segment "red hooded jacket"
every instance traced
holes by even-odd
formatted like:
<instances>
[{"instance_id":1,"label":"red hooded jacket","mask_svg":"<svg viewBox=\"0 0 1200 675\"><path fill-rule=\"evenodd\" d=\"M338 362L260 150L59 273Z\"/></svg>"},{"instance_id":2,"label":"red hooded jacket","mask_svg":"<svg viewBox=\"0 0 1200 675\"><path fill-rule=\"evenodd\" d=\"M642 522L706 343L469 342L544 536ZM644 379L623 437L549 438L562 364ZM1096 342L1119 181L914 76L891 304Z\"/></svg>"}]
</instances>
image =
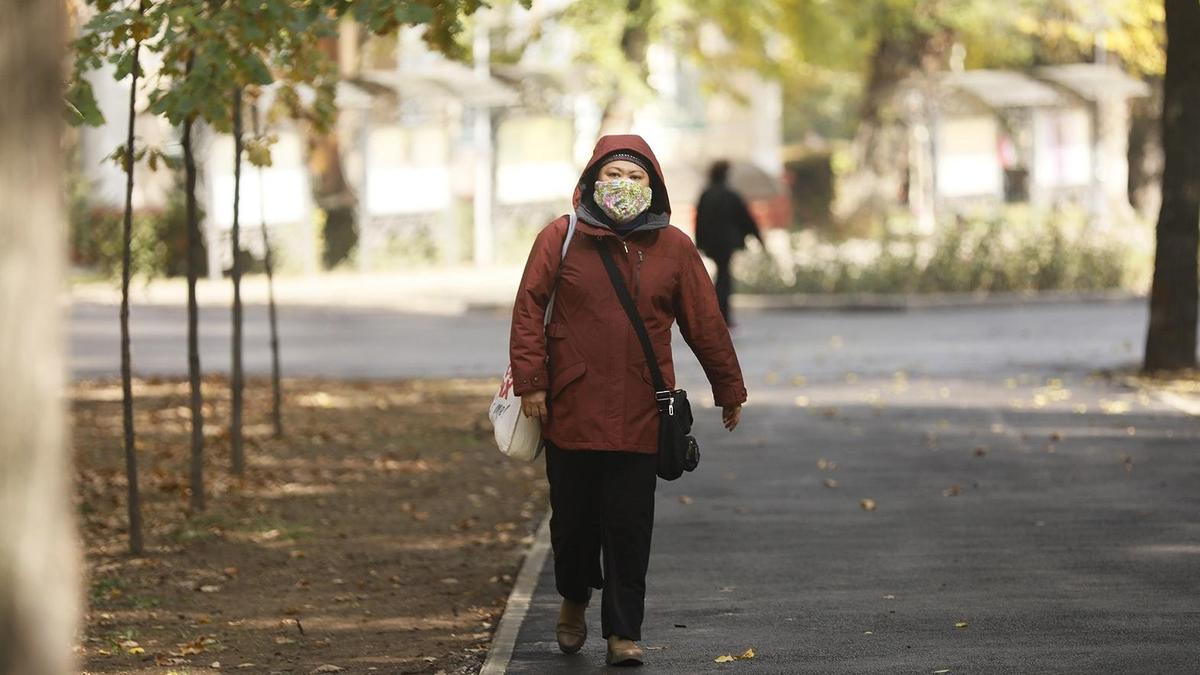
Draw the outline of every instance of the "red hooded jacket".
<instances>
[{"instance_id":1,"label":"red hooded jacket","mask_svg":"<svg viewBox=\"0 0 1200 675\"><path fill-rule=\"evenodd\" d=\"M744 404L747 396L735 350L719 308L713 284L694 244L685 233L669 225L670 207L661 168L645 140L632 134L601 137L575 191L574 203L578 217L576 232L560 268L560 254L568 226L568 217L558 218L540 232L531 250L515 302L510 337L510 355L515 393L519 396L538 390L548 390L549 419L543 427L543 437L564 449L613 450L652 454L657 451L658 417L651 377L640 343L603 266L597 247L606 245L612 251L649 334L668 387L675 387L670 328L678 320L681 333L703 366L718 406ZM638 154L652 165L653 200L644 224L623 236L609 229L595 204L582 198L605 156L618 151ZM557 293L550 324L543 330L543 316L557 277Z\"/></svg>"}]
</instances>

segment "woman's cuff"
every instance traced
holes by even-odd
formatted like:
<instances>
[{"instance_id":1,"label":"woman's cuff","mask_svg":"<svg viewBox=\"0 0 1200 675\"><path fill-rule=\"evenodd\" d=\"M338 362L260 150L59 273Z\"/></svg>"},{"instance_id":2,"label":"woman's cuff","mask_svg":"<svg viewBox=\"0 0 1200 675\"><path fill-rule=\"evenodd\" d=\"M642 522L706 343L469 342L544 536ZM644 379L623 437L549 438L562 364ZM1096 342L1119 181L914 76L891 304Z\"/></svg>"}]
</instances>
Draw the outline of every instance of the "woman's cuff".
<instances>
[{"instance_id":1,"label":"woman's cuff","mask_svg":"<svg viewBox=\"0 0 1200 675\"><path fill-rule=\"evenodd\" d=\"M514 393L519 397L531 392L549 390L547 370L543 368L539 370L528 372L513 373L513 387Z\"/></svg>"}]
</instances>

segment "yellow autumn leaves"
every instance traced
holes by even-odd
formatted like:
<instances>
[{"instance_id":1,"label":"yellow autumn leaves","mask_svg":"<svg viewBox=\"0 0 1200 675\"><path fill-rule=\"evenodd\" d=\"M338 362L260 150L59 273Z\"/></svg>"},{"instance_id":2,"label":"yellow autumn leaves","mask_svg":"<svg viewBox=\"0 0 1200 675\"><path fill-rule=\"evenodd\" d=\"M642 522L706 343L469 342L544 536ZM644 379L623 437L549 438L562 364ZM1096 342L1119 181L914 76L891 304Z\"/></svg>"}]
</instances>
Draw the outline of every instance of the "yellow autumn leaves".
<instances>
[{"instance_id":1,"label":"yellow autumn leaves","mask_svg":"<svg viewBox=\"0 0 1200 675\"><path fill-rule=\"evenodd\" d=\"M746 660L755 658L756 654L753 648L749 648L740 655L738 657L731 654L720 655L714 659L714 663L724 663L733 662L739 660Z\"/></svg>"}]
</instances>

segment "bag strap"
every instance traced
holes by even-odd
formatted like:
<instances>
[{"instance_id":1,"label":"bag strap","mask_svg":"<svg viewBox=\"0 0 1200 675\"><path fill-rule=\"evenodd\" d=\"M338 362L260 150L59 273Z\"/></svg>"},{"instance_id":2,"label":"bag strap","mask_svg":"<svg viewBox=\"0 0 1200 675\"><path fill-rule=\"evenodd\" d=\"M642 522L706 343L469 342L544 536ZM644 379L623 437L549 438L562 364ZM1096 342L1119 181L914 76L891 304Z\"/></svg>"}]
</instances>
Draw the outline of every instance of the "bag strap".
<instances>
[{"instance_id":1,"label":"bag strap","mask_svg":"<svg viewBox=\"0 0 1200 675\"><path fill-rule=\"evenodd\" d=\"M574 234L577 222L577 217L576 213L572 211L568 216L568 228L561 251L560 262L556 273L552 291L547 303L543 325L544 329L550 323L559 281L561 277L563 263Z\"/></svg>"},{"instance_id":2,"label":"bag strap","mask_svg":"<svg viewBox=\"0 0 1200 675\"><path fill-rule=\"evenodd\" d=\"M597 249L613 286L624 309L640 341L652 378L657 402L668 402L674 393L665 384L648 332L609 249L601 237L596 239Z\"/></svg>"}]
</instances>

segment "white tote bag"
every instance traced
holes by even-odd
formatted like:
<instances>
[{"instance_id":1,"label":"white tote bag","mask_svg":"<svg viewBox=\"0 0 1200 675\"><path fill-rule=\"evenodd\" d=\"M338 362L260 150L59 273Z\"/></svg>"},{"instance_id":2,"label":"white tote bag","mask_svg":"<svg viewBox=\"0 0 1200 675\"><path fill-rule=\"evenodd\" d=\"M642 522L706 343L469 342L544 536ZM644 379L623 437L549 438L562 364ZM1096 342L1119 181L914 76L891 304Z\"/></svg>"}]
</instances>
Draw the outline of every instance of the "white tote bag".
<instances>
[{"instance_id":1,"label":"white tote bag","mask_svg":"<svg viewBox=\"0 0 1200 675\"><path fill-rule=\"evenodd\" d=\"M539 456L543 448L540 420L536 417L525 417L522 412L520 398L513 391L512 368L510 364L504 375L498 392L495 396L489 410L489 417L494 427L495 439L501 452L517 460L532 461ZM565 257L576 227L576 214L570 213L567 232L560 257L560 262ZM543 326L549 323L556 295L556 290L551 293L547 304Z\"/></svg>"}]
</instances>

